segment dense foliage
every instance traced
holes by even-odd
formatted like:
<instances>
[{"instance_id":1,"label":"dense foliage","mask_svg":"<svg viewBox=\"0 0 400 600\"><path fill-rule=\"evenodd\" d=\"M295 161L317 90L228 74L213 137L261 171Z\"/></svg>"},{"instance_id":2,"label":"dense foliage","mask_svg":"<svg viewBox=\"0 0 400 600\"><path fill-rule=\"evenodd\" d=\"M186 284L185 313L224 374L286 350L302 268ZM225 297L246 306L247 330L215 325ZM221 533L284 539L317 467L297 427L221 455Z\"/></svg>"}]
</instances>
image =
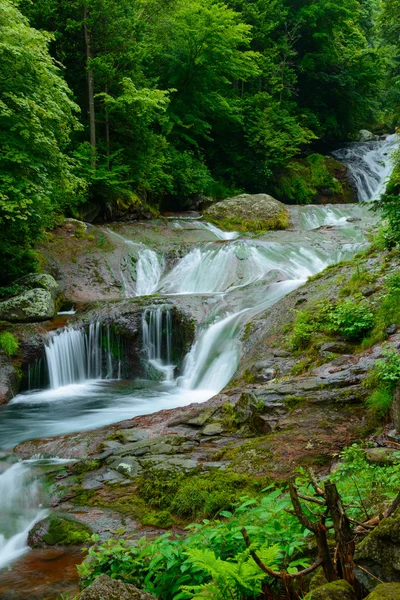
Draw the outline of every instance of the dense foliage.
<instances>
[{"instance_id":1,"label":"dense foliage","mask_svg":"<svg viewBox=\"0 0 400 600\"><path fill-rule=\"evenodd\" d=\"M34 257L26 253L42 231L61 212L85 215L139 214L144 208L183 207L187 198L200 193L220 198L235 191L277 192L284 201L309 202L317 185L336 185L310 146L315 140L330 141L347 139L360 127L385 122L389 126L396 122L398 110L397 70L396 0L380 4L378 0L245 0L193 0L117 0L4 0L1 7L1 105L2 135L0 224L8 233L1 243L1 270L4 284L34 265ZM294 157L311 153L311 159L298 165L290 163ZM290 168L281 190L280 177L289 164Z\"/></svg>"},{"instance_id":2,"label":"dense foliage","mask_svg":"<svg viewBox=\"0 0 400 600\"><path fill-rule=\"evenodd\" d=\"M266 564L275 569L286 569L292 574L309 564L308 549L312 538L292 513L290 500L286 491L272 487L264 489L259 498L242 498L234 512L222 511L218 520L206 520L202 523L188 526L185 536L165 534L152 541L142 538L136 545L122 539L108 541L89 550L90 561L85 561L79 568L80 575L88 585L97 575L103 573L132 582L163 600L183 600L212 597L217 600L254 598L260 595L266 577L252 561L241 534L241 528L245 525L255 548ZM329 479L337 485L352 518L362 520L369 518L391 501L397 493L400 464L378 466L367 462L363 447L353 445L343 451L336 468ZM310 495L309 482L301 470L297 482L299 489L306 495ZM311 518L315 519L317 508L314 504Z\"/></svg>"}]
</instances>

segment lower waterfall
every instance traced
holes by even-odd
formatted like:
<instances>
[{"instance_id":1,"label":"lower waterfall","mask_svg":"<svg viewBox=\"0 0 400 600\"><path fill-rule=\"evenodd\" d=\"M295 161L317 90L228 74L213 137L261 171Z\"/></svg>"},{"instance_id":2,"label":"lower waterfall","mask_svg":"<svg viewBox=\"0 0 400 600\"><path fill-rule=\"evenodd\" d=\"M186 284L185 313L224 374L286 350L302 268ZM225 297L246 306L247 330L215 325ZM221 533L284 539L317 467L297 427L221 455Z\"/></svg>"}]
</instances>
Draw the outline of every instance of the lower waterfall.
<instances>
[{"instance_id":1,"label":"lower waterfall","mask_svg":"<svg viewBox=\"0 0 400 600\"><path fill-rule=\"evenodd\" d=\"M148 378L151 378L150 368L152 368L167 381L173 381L175 367L172 363L172 321L171 310L168 306L145 309L142 318L142 324L143 346L146 357Z\"/></svg>"},{"instance_id":2,"label":"lower waterfall","mask_svg":"<svg viewBox=\"0 0 400 600\"><path fill-rule=\"evenodd\" d=\"M83 329L65 328L61 332L51 335L45 347L45 352L51 388L54 389L76 383L81 383L88 380L119 378L120 363L118 359L117 373L113 369L113 358L111 350L111 334L109 326L96 322L89 325L88 332Z\"/></svg>"}]
</instances>

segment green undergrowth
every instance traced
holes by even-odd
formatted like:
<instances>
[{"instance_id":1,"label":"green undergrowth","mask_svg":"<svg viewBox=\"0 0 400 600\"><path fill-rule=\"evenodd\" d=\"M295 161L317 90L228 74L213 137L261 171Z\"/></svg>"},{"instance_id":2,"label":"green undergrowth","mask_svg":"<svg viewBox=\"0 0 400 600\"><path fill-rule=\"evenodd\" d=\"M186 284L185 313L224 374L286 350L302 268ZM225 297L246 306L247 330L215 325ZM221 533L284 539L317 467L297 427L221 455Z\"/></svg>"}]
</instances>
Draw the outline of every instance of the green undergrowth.
<instances>
[{"instance_id":1,"label":"green undergrowth","mask_svg":"<svg viewBox=\"0 0 400 600\"><path fill-rule=\"evenodd\" d=\"M147 473L137 478L134 492L128 489L121 488L121 494L117 494L117 498L113 503L112 507L127 514L133 512L143 524L166 528L187 523L195 519L214 518L222 511L232 509L239 497L245 495L255 497L259 495L266 481L265 479L257 479L246 474L240 474L229 471L215 469L208 473L176 474L162 470L150 469Z\"/></svg>"},{"instance_id":2,"label":"green undergrowth","mask_svg":"<svg viewBox=\"0 0 400 600\"><path fill-rule=\"evenodd\" d=\"M373 368L369 373L364 383L365 387L373 390L366 402L367 406L374 415L378 417L385 417L391 406L395 389L400 382L400 354L394 349L388 345L383 352L383 358L376 361Z\"/></svg>"},{"instance_id":3,"label":"green undergrowth","mask_svg":"<svg viewBox=\"0 0 400 600\"><path fill-rule=\"evenodd\" d=\"M263 583L267 581L251 560L241 533L241 528L246 527L254 547L270 567L295 572L313 561L310 551L314 543L308 531L303 528L291 511L291 503L285 486L277 487L270 485L256 498L240 496L232 509L220 512L217 519L205 519L200 523L189 525L183 535L166 533L153 540L142 539L133 543L120 537L125 532L119 532L118 538L92 547L89 551L90 559L77 568L86 586L102 573L133 583L161 600L188 600L192 598L211 597L215 600L224 600L231 597L239 600L252 599L260 595ZM342 452L329 479L336 484L351 517L358 520L366 520L382 510L397 495L400 465L387 464L383 465L371 464L367 461L363 447L355 444ZM312 490L303 470L298 471L297 485L303 494L310 495ZM313 521L322 508L313 504L313 514L307 513Z\"/></svg>"}]
</instances>

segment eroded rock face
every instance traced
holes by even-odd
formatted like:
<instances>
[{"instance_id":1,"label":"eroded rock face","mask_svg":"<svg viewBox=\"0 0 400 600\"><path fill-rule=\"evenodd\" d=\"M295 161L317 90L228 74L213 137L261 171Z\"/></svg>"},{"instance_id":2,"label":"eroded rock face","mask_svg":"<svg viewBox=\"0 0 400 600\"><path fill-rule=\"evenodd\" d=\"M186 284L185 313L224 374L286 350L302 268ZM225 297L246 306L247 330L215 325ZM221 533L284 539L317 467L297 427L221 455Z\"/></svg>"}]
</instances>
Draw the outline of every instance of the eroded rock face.
<instances>
[{"instance_id":1,"label":"eroded rock face","mask_svg":"<svg viewBox=\"0 0 400 600\"><path fill-rule=\"evenodd\" d=\"M267 194L243 194L238 196L215 203L204 212L205 218L212 221L224 229L232 231L251 231L285 229L289 224L289 215L285 205Z\"/></svg>"},{"instance_id":2,"label":"eroded rock face","mask_svg":"<svg viewBox=\"0 0 400 600\"><path fill-rule=\"evenodd\" d=\"M128 584L116 579L112 579L106 575L101 575L86 589L79 595L79 600L155 600L155 597L148 593L141 590L130 584Z\"/></svg>"},{"instance_id":3,"label":"eroded rock face","mask_svg":"<svg viewBox=\"0 0 400 600\"><path fill-rule=\"evenodd\" d=\"M378 527L369 534L363 542L357 546L355 556L355 563L370 572L374 577L370 576L362 569L357 569L357 577L369 591L373 590L380 581L391 582L400 582L400 510L397 510L393 516L385 519L380 523Z\"/></svg>"},{"instance_id":4,"label":"eroded rock face","mask_svg":"<svg viewBox=\"0 0 400 600\"><path fill-rule=\"evenodd\" d=\"M18 390L18 377L17 372L12 362L9 358L4 355L0 354L0 405L6 403L15 396Z\"/></svg>"},{"instance_id":5,"label":"eroded rock face","mask_svg":"<svg viewBox=\"0 0 400 600\"><path fill-rule=\"evenodd\" d=\"M339 580L334 582L328 583L320 587L314 589L306 596L305 600L356 600L356 596L354 590L351 585L347 582L343 580Z\"/></svg>"},{"instance_id":6,"label":"eroded rock face","mask_svg":"<svg viewBox=\"0 0 400 600\"><path fill-rule=\"evenodd\" d=\"M8 321L13 323L18 322L31 322L42 321L50 319L54 316L56 308L54 298L50 291L40 288L35 288L0 303L0 320Z\"/></svg>"}]
</instances>

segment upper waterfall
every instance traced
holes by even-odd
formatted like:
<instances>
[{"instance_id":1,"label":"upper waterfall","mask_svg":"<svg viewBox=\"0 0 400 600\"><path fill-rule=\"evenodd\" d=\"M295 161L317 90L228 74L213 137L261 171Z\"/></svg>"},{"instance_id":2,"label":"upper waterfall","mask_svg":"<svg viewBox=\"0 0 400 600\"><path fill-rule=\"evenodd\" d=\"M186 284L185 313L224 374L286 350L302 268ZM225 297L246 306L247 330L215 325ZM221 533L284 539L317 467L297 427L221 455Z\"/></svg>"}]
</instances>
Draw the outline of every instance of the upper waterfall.
<instances>
[{"instance_id":1,"label":"upper waterfall","mask_svg":"<svg viewBox=\"0 0 400 600\"><path fill-rule=\"evenodd\" d=\"M385 189L387 181L393 168L392 157L393 151L398 147L399 141L399 136L394 134L389 136L384 140L350 144L344 148L333 152L335 158L347 165L351 177L357 189L359 202L366 202L378 199Z\"/></svg>"}]
</instances>

